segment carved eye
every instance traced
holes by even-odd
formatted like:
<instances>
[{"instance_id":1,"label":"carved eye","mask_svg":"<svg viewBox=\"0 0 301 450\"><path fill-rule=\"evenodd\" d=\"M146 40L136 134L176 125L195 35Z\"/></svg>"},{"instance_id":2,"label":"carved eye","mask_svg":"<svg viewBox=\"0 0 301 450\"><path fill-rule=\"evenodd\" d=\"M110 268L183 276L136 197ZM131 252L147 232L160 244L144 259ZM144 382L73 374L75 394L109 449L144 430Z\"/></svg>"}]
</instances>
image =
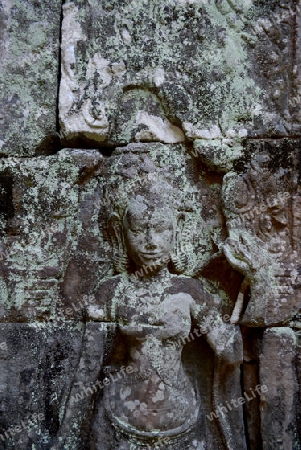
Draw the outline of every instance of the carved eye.
<instances>
[{"instance_id":1,"label":"carved eye","mask_svg":"<svg viewBox=\"0 0 301 450\"><path fill-rule=\"evenodd\" d=\"M142 233L143 231L143 229L139 228L138 228L134 227L136 228L131 228L130 231L132 234L137 235Z\"/></svg>"},{"instance_id":2,"label":"carved eye","mask_svg":"<svg viewBox=\"0 0 301 450\"><path fill-rule=\"evenodd\" d=\"M157 225L154 227L154 231L157 232L164 232L166 230L166 226L161 225Z\"/></svg>"},{"instance_id":3,"label":"carved eye","mask_svg":"<svg viewBox=\"0 0 301 450\"><path fill-rule=\"evenodd\" d=\"M165 232L163 231L171 230L172 229L172 225L168 222L163 222L165 221L157 223L154 227L155 231L160 232Z\"/></svg>"}]
</instances>

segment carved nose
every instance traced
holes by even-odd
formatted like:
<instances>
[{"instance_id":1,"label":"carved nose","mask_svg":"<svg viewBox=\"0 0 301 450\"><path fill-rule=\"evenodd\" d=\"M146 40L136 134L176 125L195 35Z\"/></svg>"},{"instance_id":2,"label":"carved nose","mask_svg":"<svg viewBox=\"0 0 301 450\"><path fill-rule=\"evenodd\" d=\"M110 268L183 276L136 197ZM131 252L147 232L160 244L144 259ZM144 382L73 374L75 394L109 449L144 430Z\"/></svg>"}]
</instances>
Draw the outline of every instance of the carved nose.
<instances>
[{"instance_id":1,"label":"carved nose","mask_svg":"<svg viewBox=\"0 0 301 450\"><path fill-rule=\"evenodd\" d=\"M145 247L147 250L154 250L158 247L152 242L148 242Z\"/></svg>"},{"instance_id":2,"label":"carved nose","mask_svg":"<svg viewBox=\"0 0 301 450\"><path fill-rule=\"evenodd\" d=\"M157 246L154 242L154 238L153 240L154 234L152 229L147 229L146 238L147 243L146 244L145 246L146 250L150 250L151 251L156 249L157 247Z\"/></svg>"}]
</instances>

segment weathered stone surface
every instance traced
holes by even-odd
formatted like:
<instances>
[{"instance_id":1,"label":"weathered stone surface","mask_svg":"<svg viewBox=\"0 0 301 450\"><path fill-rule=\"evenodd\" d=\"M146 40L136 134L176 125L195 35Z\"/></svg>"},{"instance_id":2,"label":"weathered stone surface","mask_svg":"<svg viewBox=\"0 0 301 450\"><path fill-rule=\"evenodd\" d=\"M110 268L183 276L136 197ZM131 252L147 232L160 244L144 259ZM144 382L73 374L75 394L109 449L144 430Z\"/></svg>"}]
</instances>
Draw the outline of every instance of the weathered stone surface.
<instances>
[{"instance_id":1,"label":"weathered stone surface","mask_svg":"<svg viewBox=\"0 0 301 450\"><path fill-rule=\"evenodd\" d=\"M243 390L246 393L248 401L244 404L245 422L245 431L247 438L247 445L250 450L256 450L263 447L262 446L261 419L260 412L261 397L256 390L256 386L260 386L259 369L260 364L259 362L263 331L262 329L246 327L242 328L244 352L243 374L242 378ZM255 397L252 392L256 392Z\"/></svg>"},{"instance_id":2,"label":"weathered stone surface","mask_svg":"<svg viewBox=\"0 0 301 450\"><path fill-rule=\"evenodd\" d=\"M299 156L300 140L262 141L249 141L245 156L233 171L227 173L223 180L223 188L224 210L229 237L224 248L229 262L245 276L244 299L240 312L241 323L251 326L284 325L299 319L301 307L300 276L300 229Z\"/></svg>"},{"instance_id":3,"label":"weathered stone surface","mask_svg":"<svg viewBox=\"0 0 301 450\"><path fill-rule=\"evenodd\" d=\"M67 305L60 300L60 284L64 278L72 253L78 242L89 242L83 250L84 256L79 249L77 255L83 264L84 258L90 261L90 271L95 259L99 262L92 279L88 280L92 286L96 283L98 271L103 266L99 260L102 254L99 241L96 248L97 237L99 234L96 209L99 205L99 197L93 201L93 188L96 192L95 177L91 185L91 174L98 170L103 157L99 152L90 150L65 150L54 156L27 159L7 158L0 162L0 171L2 202L6 206L1 212L1 298L0 321L17 321L48 320L56 317L61 312L68 320L74 316L77 306L66 313ZM84 300L77 295L71 299L76 303ZM88 216L91 220L88 227L84 226ZM89 295L85 284L83 293ZM72 283L69 278L69 290ZM93 229L93 213L95 225ZM89 194L84 191L86 187Z\"/></svg>"},{"instance_id":4,"label":"weathered stone surface","mask_svg":"<svg viewBox=\"0 0 301 450\"><path fill-rule=\"evenodd\" d=\"M296 408L298 401L298 388L295 365L296 345L296 335L290 328L274 328L268 330L264 333L262 345L262 353L260 357L260 379L261 383L267 386L268 390L261 398L260 404L262 437L264 450L281 449L296 449L300 448L300 435L297 435Z\"/></svg>"},{"instance_id":5,"label":"weathered stone surface","mask_svg":"<svg viewBox=\"0 0 301 450\"><path fill-rule=\"evenodd\" d=\"M47 449L58 430L60 418L64 412L64 405L67 400L81 352L83 325L72 323L65 323L63 327L55 326L51 324L27 324L19 323L5 324L1 323L0 328L0 340L1 344L0 357L1 364L0 379L0 448L4 450L23 450L31 448Z\"/></svg>"},{"instance_id":6,"label":"weathered stone surface","mask_svg":"<svg viewBox=\"0 0 301 450\"><path fill-rule=\"evenodd\" d=\"M186 272L187 280L194 281L191 275L200 273L214 252L215 246L222 241L222 224L213 216L221 214L220 196L221 178L207 176L200 181L197 176L197 164L186 152L184 146L153 144L139 144L117 149L110 158L103 158L99 151L89 150L66 149L53 156L28 159L7 158L1 162L2 197L4 207L1 218L2 240L2 299L1 322L13 321L32 322L29 326L35 328L40 321L42 331L49 320L60 321L61 330L70 326L63 321L71 318L82 324L84 310L88 308L94 318L100 304L95 290L102 291L101 280L113 276L115 257L112 253L106 221L112 198L121 203L127 199L133 182L139 187L139 180L144 177L152 181L172 174L170 181L177 193L179 189L183 192L177 199L180 222L179 249L183 257L186 253L190 258L174 258L175 269ZM212 403L212 377L214 362L213 353L202 337L197 339L193 334L193 346L183 349L189 371L195 374L202 396L199 422L203 424L199 432L200 443L205 440L212 449L221 444L222 439L217 420L210 421L206 417L219 407L224 407L230 396L235 398L240 395L239 365L235 364L229 373L221 374L227 389L220 385L216 403ZM59 421L61 425L58 435L70 446L90 445L85 433L94 422L90 416L92 412L91 393L87 388L98 380L102 351L96 356L89 356L88 349L82 348L81 360L74 373L87 391L84 401L76 404L77 410L70 403L78 390L77 380L72 385L74 394L59 399L60 416L53 419L57 422L50 437L55 438ZM223 290L212 275L212 285L207 284L212 292L223 294L224 304L217 297L212 306L219 318L225 305L234 301L239 284L240 277L233 278L232 289ZM244 441L242 413L240 409L233 412L229 422L235 425L234 439L243 449ZM91 339L100 343L102 334L106 329L106 324L101 322L95 337ZM200 366L195 361L195 354L206 361ZM213 337L210 345L217 345L216 352L222 348L221 343L211 344L217 339ZM47 392L43 386L39 398L47 398ZM90 366L95 363L97 367L93 373L89 373ZM205 282L198 274L200 290ZM26 448L27 440L19 443L20 448ZM40 365L41 376L45 375L45 367ZM43 430L41 435L48 436L48 430ZM32 336L28 339L34 344L36 338ZM10 366L11 357L10 353L6 362ZM154 184L159 193L161 186ZM34 443L39 443L38 438L33 438ZM101 320L100 312L95 320ZM30 358L25 354L25 363ZM87 331L88 348L90 339ZM112 439L116 439L111 429ZM98 407L101 415L101 402ZM54 382L52 373L49 378ZM185 210L185 222L182 216ZM85 375L80 375L83 368Z\"/></svg>"},{"instance_id":7,"label":"weathered stone surface","mask_svg":"<svg viewBox=\"0 0 301 450\"><path fill-rule=\"evenodd\" d=\"M222 253L215 253L217 247L222 249L227 241L222 218L222 205L227 221L229 236L242 230L246 240L250 231L257 233L257 221L250 222L244 215L238 223L239 212L230 208L227 195L230 180L242 177L238 169L225 177L205 172L198 178L198 158L188 154L184 145L151 144L134 144L116 149L112 156L104 158L97 150L66 149L53 156L25 159L8 158L2 161L1 172L3 206L1 222L3 240L2 261L2 321L41 321L74 319L81 324L86 309L88 320L100 321L99 326L90 322L92 342L101 341L104 331L107 338L110 334L99 307L101 303L98 292L106 295L111 292L99 280L110 279L116 269L123 271L112 246L112 234L106 224L113 200L119 214L130 195L134 195L136 185L140 196L143 192L143 179L152 185L158 195L176 195L179 232L179 249L185 258L175 259L174 270L183 272L188 280L197 276L201 288L202 282L212 292L221 296L212 306L216 320L219 314L229 320L238 297L241 277L232 270ZM259 435L255 425L259 423L259 406L263 400L257 395L248 403L245 396L252 396L257 385L268 384L265 380L267 370L257 353L252 356L252 342L260 343L261 336L247 332L244 342L246 357L243 385L240 384L239 365L219 370L215 364L212 351L204 341L211 334L203 333L202 337L183 350L189 372L198 380L203 402L198 420L202 430L196 439L212 448L231 448L236 445L243 449L246 444L244 438L246 432L250 443L255 448L262 442L266 433L264 424ZM72 404L78 390L77 380L72 383L72 394L61 399L59 406L61 413L51 439L64 449L92 445L89 440L90 426L94 437L95 449L104 448L103 437L107 435L108 445L116 445L116 435L109 422L103 422L103 405L100 401L97 406L98 416L93 418L91 396L98 380L101 358L110 350L97 350L98 357L91 355L84 345L79 355L82 360L73 372L87 392L83 402ZM259 148L243 178L254 186L254 193L265 195L265 188L279 200L295 199L296 179L293 171L285 171L284 160L266 173L270 186L263 174L257 176L261 160L265 163L271 160L261 157L263 149ZM297 310L291 300L283 311L270 300L264 317L268 324L290 321L293 327L298 326ZM226 418L232 428L230 439L226 445L218 419L207 419L213 411L220 420ZM266 196L268 203L267 211L275 215L276 224L287 225L281 209ZM220 373L223 386L213 403L212 396L202 386L211 391L214 373ZM229 402L239 398L246 403L247 423L242 422L242 411ZM290 242L298 247L298 214L290 220L297 225L290 236ZM254 313L247 310L240 318L241 323L248 324L248 314L258 321L249 325L263 324ZM206 371L194 364L195 353L208 360ZM286 180L279 193L275 188L278 173ZM143 276L153 275L141 268L136 278L143 284ZM160 188L161 176L170 184L171 191ZM292 168L296 146L294 140L288 167ZM180 448L184 443L171 441L165 448ZM283 407L285 417L290 415L291 406L286 403ZM94 361L96 365L90 375L86 370ZM224 206L220 203L223 182ZM253 205L262 197L252 196ZM244 198L245 190L240 188L237 192ZM256 361L255 367L247 366L252 360ZM276 322L273 316L274 312L280 314ZM84 339L89 343L90 330ZM263 266L263 275L267 274L267 266ZM269 408L264 420L269 421ZM299 442L291 436L295 446ZM255 304L263 297L254 298ZM273 155L265 150L264 156ZM120 342L115 350L121 351ZM245 149L246 161L250 160ZM20 450L26 445L20 442ZM262 378L257 378L258 369ZM265 336L263 346L268 342ZM62 331L66 325L60 324ZM93 423L98 431L93 431ZM291 249L289 255L295 255Z\"/></svg>"},{"instance_id":8,"label":"weathered stone surface","mask_svg":"<svg viewBox=\"0 0 301 450\"><path fill-rule=\"evenodd\" d=\"M73 0L59 3L0 0L0 80L4 121L0 125L0 201L0 449L37 450L159 450L301 450L301 370L300 347L301 311L300 276L301 209L300 190L300 43L301 5L299 0L171 0L167 1ZM62 36L60 68L59 61L60 31ZM58 68L62 72L58 94ZM59 136L66 148L60 151ZM33 418L32 430L25 424Z\"/></svg>"},{"instance_id":9,"label":"weathered stone surface","mask_svg":"<svg viewBox=\"0 0 301 450\"><path fill-rule=\"evenodd\" d=\"M297 432L297 436L296 440L300 442L301 440L301 388L300 390L301 382L301 334L300 330L296 332L297 343L296 341L297 347L296 363L297 373L297 380L299 388L298 390L299 396L296 403L296 420Z\"/></svg>"},{"instance_id":10,"label":"weathered stone surface","mask_svg":"<svg viewBox=\"0 0 301 450\"><path fill-rule=\"evenodd\" d=\"M27 156L52 153L56 151L59 141L56 118L59 64L60 40L61 0L42 1L24 0L0 0L0 55L1 59L0 78L0 154L12 156Z\"/></svg>"},{"instance_id":11,"label":"weathered stone surface","mask_svg":"<svg viewBox=\"0 0 301 450\"><path fill-rule=\"evenodd\" d=\"M76 0L64 4L64 17L62 29L62 78L60 90L60 120L65 143L88 142L99 145L124 144L133 141L159 141L167 143L183 142L185 134L187 140L198 140L210 148L221 147L225 155L240 154L242 140L247 136L286 136L299 130L293 100L298 94L298 70L295 65L293 39L296 33L296 4L288 0L285 5L274 2L265 3L254 1L235 2L231 1L151 1L113 2L109 0L101 3Z\"/></svg>"},{"instance_id":12,"label":"weathered stone surface","mask_svg":"<svg viewBox=\"0 0 301 450\"><path fill-rule=\"evenodd\" d=\"M228 417L227 401L240 396L240 364L242 360L242 348L239 328L222 320L222 302L217 289L214 296L205 290L206 283L201 277L194 279L188 274L200 272L204 263L198 257L202 229L217 226L209 223L193 228L197 220L201 223L205 202L196 202L193 208L191 200L199 195L196 181L192 175L195 168L193 162L182 146L155 144L132 144L126 147L118 148L103 163L99 172L106 175L105 185L107 202L101 216L102 232L112 247L113 271L94 289L94 303L87 306L87 320L99 322L107 332L105 346L112 347L106 353L102 369L107 376L103 381L104 396L97 399L95 415L90 421L91 431L90 440L78 433L85 421L85 413L78 410L78 405L67 405L67 415L62 421L57 443L60 448L80 448L80 443L92 449L127 448L159 445L163 440L165 449L180 449L184 447L214 448L213 444L246 448L241 403ZM207 342L207 350L204 342L198 343L204 354L194 346L184 348L185 342L193 341L202 336ZM207 359L205 372L201 373L194 355ZM85 366L86 353L83 349L78 375ZM203 235L203 241L210 257L209 235ZM203 192L214 193L216 186L204 185ZM201 386L204 379L212 395L206 394ZM91 412L94 394L92 390L87 408ZM108 330L113 333L108 342ZM190 259L185 258L189 248ZM193 330L204 332L193 334Z\"/></svg>"}]
</instances>

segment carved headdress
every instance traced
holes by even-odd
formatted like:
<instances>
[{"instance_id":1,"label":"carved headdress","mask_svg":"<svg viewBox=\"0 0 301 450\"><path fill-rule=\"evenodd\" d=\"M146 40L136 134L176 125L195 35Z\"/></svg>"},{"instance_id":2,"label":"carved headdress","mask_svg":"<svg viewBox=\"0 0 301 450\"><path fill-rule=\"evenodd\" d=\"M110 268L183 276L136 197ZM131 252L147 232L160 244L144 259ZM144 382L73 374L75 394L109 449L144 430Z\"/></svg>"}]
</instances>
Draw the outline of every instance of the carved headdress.
<instances>
[{"instance_id":1,"label":"carved headdress","mask_svg":"<svg viewBox=\"0 0 301 450\"><path fill-rule=\"evenodd\" d=\"M128 265L128 258L124 238L124 234L123 229L125 216L128 210L129 205L133 202L143 204L148 210L163 209L172 216L174 223L175 236L174 237L176 248L177 235L176 231L179 227L185 208L180 189L171 182L171 175L169 167L158 167L149 156L146 144L132 144L125 148L117 149L113 155L116 159L109 169L111 182L104 190L104 197L106 200L106 207L101 219L107 223L107 236L111 243L113 248L113 259L116 272L124 272ZM176 250L172 257L172 261L177 272L182 272L184 268L180 258Z\"/></svg>"}]
</instances>

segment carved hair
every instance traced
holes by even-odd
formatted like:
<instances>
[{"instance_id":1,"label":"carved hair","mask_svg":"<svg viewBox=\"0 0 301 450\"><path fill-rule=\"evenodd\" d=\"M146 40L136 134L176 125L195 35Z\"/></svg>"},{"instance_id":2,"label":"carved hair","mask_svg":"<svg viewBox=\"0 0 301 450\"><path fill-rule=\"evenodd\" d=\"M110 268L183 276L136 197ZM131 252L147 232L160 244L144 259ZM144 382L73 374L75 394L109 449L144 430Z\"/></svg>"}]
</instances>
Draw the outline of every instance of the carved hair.
<instances>
[{"instance_id":1,"label":"carved hair","mask_svg":"<svg viewBox=\"0 0 301 450\"><path fill-rule=\"evenodd\" d=\"M121 273L127 270L129 263L129 258L127 252L124 235L124 228L126 215L130 205L133 201L143 203L149 209L166 209L167 213L171 213L174 226L174 251L171 258L175 271L179 273L184 271L183 262L185 258L178 255L176 239L178 235L177 232L179 221L181 221L183 216L183 205L181 192L167 180L166 173L155 166L148 156L144 155L137 161L129 161L137 163L132 171L132 166L127 167L130 157L129 155L122 155L117 164L113 169L112 180L112 184L105 189L104 196L106 200L104 213L107 226L107 236L112 245L113 253L113 263L116 272Z\"/></svg>"}]
</instances>

